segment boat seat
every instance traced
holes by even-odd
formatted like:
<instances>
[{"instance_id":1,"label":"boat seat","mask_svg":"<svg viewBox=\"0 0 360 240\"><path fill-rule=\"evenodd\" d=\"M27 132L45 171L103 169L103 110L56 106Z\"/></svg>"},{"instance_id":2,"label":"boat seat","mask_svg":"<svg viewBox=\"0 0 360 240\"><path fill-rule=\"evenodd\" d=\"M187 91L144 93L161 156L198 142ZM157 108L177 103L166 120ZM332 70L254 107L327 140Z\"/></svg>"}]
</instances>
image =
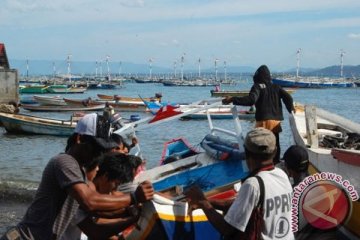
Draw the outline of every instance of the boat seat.
<instances>
[{"instance_id":1,"label":"boat seat","mask_svg":"<svg viewBox=\"0 0 360 240\"><path fill-rule=\"evenodd\" d=\"M340 131L331 130L327 129L318 129L318 137L319 139L323 139L325 135L326 136L332 136L341 138L343 137L343 133ZM307 134L305 133L303 133L301 134L304 139L307 139Z\"/></svg>"},{"instance_id":2,"label":"boat seat","mask_svg":"<svg viewBox=\"0 0 360 240\"><path fill-rule=\"evenodd\" d=\"M343 137L343 133L340 131L331 130L327 129L318 129L318 133L319 139L321 139L325 136Z\"/></svg>"}]
</instances>

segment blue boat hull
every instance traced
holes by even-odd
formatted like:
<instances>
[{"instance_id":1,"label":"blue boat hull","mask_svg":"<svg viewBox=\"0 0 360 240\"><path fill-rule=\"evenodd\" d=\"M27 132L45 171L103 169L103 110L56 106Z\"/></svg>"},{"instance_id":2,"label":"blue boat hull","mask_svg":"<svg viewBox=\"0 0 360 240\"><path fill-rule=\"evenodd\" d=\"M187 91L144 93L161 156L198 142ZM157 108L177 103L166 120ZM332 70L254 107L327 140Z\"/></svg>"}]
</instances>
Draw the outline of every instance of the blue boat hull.
<instances>
[{"instance_id":1,"label":"blue boat hull","mask_svg":"<svg viewBox=\"0 0 360 240\"><path fill-rule=\"evenodd\" d=\"M354 87L355 85L354 83L350 82L325 82L327 81L321 82L316 82L308 81L310 82L304 81L298 81L282 79L278 79L274 78L273 80L272 78L272 83L283 87L300 88L345 88Z\"/></svg>"}]
</instances>

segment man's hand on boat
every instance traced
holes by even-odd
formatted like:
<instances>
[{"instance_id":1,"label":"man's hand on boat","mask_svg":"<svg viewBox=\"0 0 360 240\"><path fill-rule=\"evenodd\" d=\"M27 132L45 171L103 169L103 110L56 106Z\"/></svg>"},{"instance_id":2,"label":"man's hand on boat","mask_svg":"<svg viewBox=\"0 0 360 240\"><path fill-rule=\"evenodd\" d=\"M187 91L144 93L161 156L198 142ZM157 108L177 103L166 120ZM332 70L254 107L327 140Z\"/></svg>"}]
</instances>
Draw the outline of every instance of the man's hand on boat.
<instances>
[{"instance_id":1,"label":"man's hand on boat","mask_svg":"<svg viewBox=\"0 0 360 240\"><path fill-rule=\"evenodd\" d=\"M154 191L152 184L148 181L143 181L145 182L140 183L136 190L135 190L134 194L135 200L134 198L135 203L143 203L149 200L151 200L153 199Z\"/></svg>"},{"instance_id":2,"label":"man's hand on boat","mask_svg":"<svg viewBox=\"0 0 360 240\"><path fill-rule=\"evenodd\" d=\"M185 197L186 196L189 206L188 212L189 214L194 210L199 208L203 208L208 207L206 206L210 204L209 202L202 191L198 186L192 186L184 192Z\"/></svg>"},{"instance_id":3,"label":"man's hand on boat","mask_svg":"<svg viewBox=\"0 0 360 240\"><path fill-rule=\"evenodd\" d=\"M222 99L222 104L227 105L231 103L232 101L232 97L230 96L226 96L226 97Z\"/></svg>"}]
</instances>

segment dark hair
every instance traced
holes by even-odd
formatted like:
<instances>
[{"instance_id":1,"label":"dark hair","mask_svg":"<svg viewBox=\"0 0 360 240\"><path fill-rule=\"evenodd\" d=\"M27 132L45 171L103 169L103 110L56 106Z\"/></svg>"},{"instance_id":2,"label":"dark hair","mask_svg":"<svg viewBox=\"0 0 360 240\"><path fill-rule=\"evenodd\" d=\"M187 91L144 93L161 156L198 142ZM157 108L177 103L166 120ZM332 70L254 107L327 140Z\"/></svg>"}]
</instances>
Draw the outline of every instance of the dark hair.
<instances>
[{"instance_id":1,"label":"dark hair","mask_svg":"<svg viewBox=\"0 0 360 240\"><path fill-rule=\"evenodd\" d=\"M116 152L108 152L103 155L103 158L101 163L99 166L99 171L97 172L97 176L102 176L106 174L109 180L120 180L121 183L125 183L133 181L134 177L134 170L133 166L130 162L128 157L129 156L124 154Z\"/></svg>"},{"instance_id":2,"label":"dark hair","mask_svg":"<svg viewBox=\"0 0 360 240\"><path fill-rule=\"evenodd\" d=\"M84 165L84 169L85 167L86 171L91 171L95 169L98 165L101 165L103 159L101 154L100 156L92 158L88 163L87 161Z\"/></svg>"},{"instance_id":3,"label":"dark hair","mask_svg":"<svg viewBox=\"0 0 360 240\"><path fill-rule=\"evenodd\" d=\"M137 156L132 155L128 155L128 159L130 163L134 169L138 168L143 162L141 158Z\"/></svg>"},{"instance_id":4,"label":"dark hair","mask_svg":"<svg viewBox=\"0 0 360 240\"><path fill-rule=\"evenodd\" d=\"M75 146L76 140L76 138L78 134L77 133L73 133L67 140L67 144L65 148L65 152L67 152L74 144Z\"/></svg>"},{"instance_id":5,"label":"dark hair","mask_svg":"<svg viewBox=\"0 0 360 240\"><path fill-rule=\"evenodd\" d=\"M124 146L125 147L130 151L130 147L131 148L129 144L127 144L127 143L123 138L121 135L117 134L111 134L111 136L110 136L113 141L115 141L119 146L122 143Z\"/></svg>"},{"instance_id":6,"label":"dark hair","mask_svg":"<svg viewBox=\"0 0 360 240\"><path fill-rule=\"evenodd\" d=\"M80 135L77 133L73 133L67 140L67 144L65 148L65 152L66 152L76 144L76 140L79 135L80 139L80 142L85 143L90 143L92 146L93 153L97 156L94 157L97 157L101 155L105 150L105 149L98 144L93 136L85 135Z\"/></svg>"}]
</instances>

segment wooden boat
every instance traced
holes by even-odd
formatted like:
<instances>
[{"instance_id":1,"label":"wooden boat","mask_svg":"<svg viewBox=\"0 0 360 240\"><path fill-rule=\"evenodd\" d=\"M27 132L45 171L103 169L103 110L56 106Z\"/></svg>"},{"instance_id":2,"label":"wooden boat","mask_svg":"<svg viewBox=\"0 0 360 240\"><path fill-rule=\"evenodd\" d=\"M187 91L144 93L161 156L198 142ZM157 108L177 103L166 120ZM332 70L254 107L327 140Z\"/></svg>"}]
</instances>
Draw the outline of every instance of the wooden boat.
<instances>
[{"instance_id":1,"label":"wooden boat","mask_svg":"<svg viewBox=\"0 0 360 240\"><path fill-rule=\"evenodd\" d=\"M94 106L103 105L105 104L105 102L101 102L95 101L90 98L81 99L63 98L64 102L69 106L80 107L90 107Z\"/></svg>"},{"instance_id":2,"label":"wooden boat","mask_svg":"<svg viewBox=\"0 0 360 240\"><path fill-rule=\"evenodd\" d=\"M137 227L131 227L123 232L123 235L126 240L145 239L151 240L166 239L189 239L200 240L204 239L211 240L216 240L221 239L220 231L219 233L208 220L204 212L200 209L193 211L190 216L188 213L188 203L180 201L175 201L163 196L159 193L154 195L154 199L150 202L144 204L139 221L137 223ZM230 199L235 197L236 192L232 189L222 190L220 188L216 191L205 194L210 198ZM218 193L219 197L216 196Z\"/></svg>"},{"instance_id":3,"label":"wooden boat","mask_svg":"<svg viewBox=\"0 0 360 240\"><path fill-rule=\"evenodd\" d=\"M127 231L124 235L125 239L173 239L175 235L181 239L197 239L215 239L220 239L220 234L208 221L204 212L200 209L192 212L192 216L188 214L188 203L181 201L185 198L182 194L183 190L195 184L197 185L209 196L224 198L235 197L234 185L249 175L244 158L229 158L225 160L214 159L214 155L202 152L186 158L147 170L139 175L135 182L140 182L145 179L153 181L154 190L162 195L160 196L155 196L153 201L146 203L143 207L143 211L137 224L140 228L134 228Z\"/></svg>"},{"instance_id":4,"label":"wooden boat","mask_svg":"<svg viewBox=\"0 0 360 240\"><path fill-rule=\"evenodd\" d=\"M87 88L81 87L69 87L66 85L49 85L47 89L47 92L50 93L60 94L83 93L87 90Z\"/></svg>"},{"instance_id":5,"label":"wooden boat","mask_svg":"<svg viewBox=\"0 0 360 240\"><path fill-rule=\"evenodd\" d=\"M63 106L67 105L65 101L59 96L46 96L34 95L33 97L35 101L41 105L62 106Z\"/></svg>"},{"instance_id":6,"label":"wooden boat","mask_svg":"<svg viewBox=\"0 0 360 240\"><path fill-rule=\"evenodd\" d=\"M159 164L159 165L163 165L173 161L194 155L199 153L194 147L190 145L190 144L185 138L181 137L170 140L164 143L164 146Z\"/></svg>"},{"instance_id":7,"label":"wooden boat","mask_svg":"<svg viewBox=\"0 0 360 240\"><path fill-rule=\"evenodd\" d=\"M189 119L200 120L207 119L208 114L210 115L212 119L232 119L233 117L231 110L231 107L226 106L228 107L222 107L212 108L206 111L202 111L197 113L193 113L186 116L182 117L182 119ZM248 120L254 120L255 118L255 112L253 111L242 110L238 110L237 114L239 119ZM182 112L186 112L187 110L180 108Z\"/></svg>"},{"instance_id":8,"label":"wooden boat","mask_svg":"<svg viewBox=\"0 0 360 240\"><path fill-rule=\"evenodd\" d=\"M188 120L192 119L197 120L202 120L207 119L208 113L212 119L233 119L232 109L233 105L220 105L203 111L199 111L195 113L187 114L180 119ZM205 105L203 103L195 104L179 105L172 105L166 108L172 108L174 112L179 112L179 114L188 112L195 109L204 107ZM243 110L237 110L238 118L245 120L255 120L255 111ZM144 102L151 113L155 114L162 108L163 110L165 106L161 105L160 103L156 103L148 102L144 100Z\"/></svg>"},{"instance_id":9,"label":"wooden boat","mask_svg":"<svg viewBox=\"0 0 360 240\"><path fill-rule=\"evenodd\" d=\"M65 120L46 118L20 114L16 114L2 113L0 111L0 120L5 128L7 132L11 133L32 134L46 135L65 136L70 136L73 132L76 125L76 122L71 119L69 120Z\"/></svg>"},{"instance_id":10,"label":"wooden boat","mask_svg":"<svg viewBox=\"0 0 360 240\"><path fill-rule=\"evenodd\" d=\"M20 100L20 104L38 104L38 102L34 99L32 95L25 95L21 96Z\"/></svg>"},{"instance_id":11,"label":"wooden boat","mask_svg":"<svg viewBox=\"0 0 360 240\"><path fill-rule=\"evenodd\" d=\"M142 100L139 96L139 98L129 97L125 96L113 95L97 94L97 95L100 100L113 101L126 101L141 102L142 104ZM162 97L161 94L157 94L153 97L147 98L143 98L144 100L149 101L156 101L160 102Z\"/></svg>"},{"instance_id":12,"label":"wooden boat","mask_svg":"<svg viewBox=\"0 0 360 240\"><path fill-rule=\"evenodd\" d=\"M289 120L295 143L306 148L308 152L311 165L309 169L312 174L319 172L334 173L340 176L344 180L348 180L355 190L360 193L360 128L360 124L355 123L337 115L313 106L296 107L296 114L290 115ZM359 199L354 198L348 202L352 202L352 212L344 226L339 230L350 239L358 239L360 236L360 204ZM343 149L350 144L350 140L353 135L358 136L357 144L350 149ZM353 197L354 191L348 195ZM337 144L340 140L340 145Z\"/></svg>"},{"instance_id":13,"label":"wooden boat","mask_svg":"<svg viewBox=\"0 0 360 240\"><path fill-rule=\"evenodd\" d=\"M217 90L219 91L214 90L210 90L211 96L212 97L224 97L229 96L233 97L233 96L237 97L241 97L246 96L249 94L249 90ZM285 89L289 94L293 94L296 90L296 88L285 88Z\"/></svg>"},{"instance_id":14,"label":"wooden boat","mask_svg":"<svg viewBox=\"0 0 360 240\"><path fill-rule=\"evenodd\" d=\"M73 111L99 111L104 109L105 105L98 105L86 107L84 106L67 106L69 105L63 106L51 106L35 105L31 104L25 105L21 105L22 108L29 111L46 112L54 112Z\"/></svg>"},{"instance_id":15,"label":"wooden boat","mask_svg":"<svg viewBox=\"0 0 360 240\"><path fill-rule=\"evenodd\" d=\"M20 87L19 89L19 93L22 94L34 94L47 93L47 88L49 87L45 85L26 85L28 86Z\"/></svg>"}]
</instances>

